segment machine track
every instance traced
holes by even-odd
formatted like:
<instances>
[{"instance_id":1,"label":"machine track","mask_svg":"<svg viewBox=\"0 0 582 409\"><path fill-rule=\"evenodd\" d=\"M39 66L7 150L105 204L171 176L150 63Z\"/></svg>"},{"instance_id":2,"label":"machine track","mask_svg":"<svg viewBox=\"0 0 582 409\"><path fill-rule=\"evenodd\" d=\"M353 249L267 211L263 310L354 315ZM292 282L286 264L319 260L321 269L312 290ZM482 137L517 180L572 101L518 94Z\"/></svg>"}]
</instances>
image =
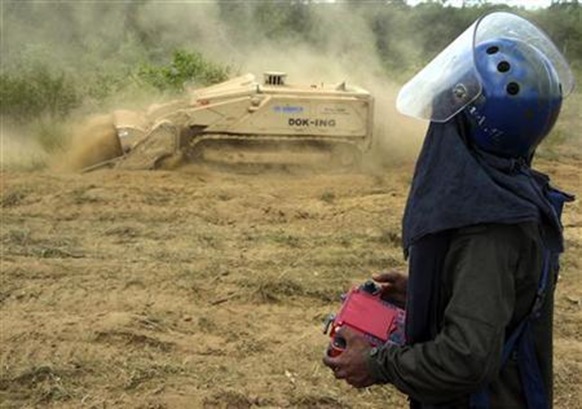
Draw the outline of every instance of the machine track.
<instances>
[{"instance_id":1,"label":"machine track","mask_svg":"<svg viewBox=\"0 0 582 409\"><path fill-rule=\"evenodd\" d=\"M190 139L182 149L184 158L188 162L202 163L217 166L236 168L236 167L275 168L342 169L354 169L359 167L361 163L362 152L356 143L331 138L327 139L307 137L303 138L279 136L260 136L217 134L203 134Z\"/></svg>"}]
</instances>

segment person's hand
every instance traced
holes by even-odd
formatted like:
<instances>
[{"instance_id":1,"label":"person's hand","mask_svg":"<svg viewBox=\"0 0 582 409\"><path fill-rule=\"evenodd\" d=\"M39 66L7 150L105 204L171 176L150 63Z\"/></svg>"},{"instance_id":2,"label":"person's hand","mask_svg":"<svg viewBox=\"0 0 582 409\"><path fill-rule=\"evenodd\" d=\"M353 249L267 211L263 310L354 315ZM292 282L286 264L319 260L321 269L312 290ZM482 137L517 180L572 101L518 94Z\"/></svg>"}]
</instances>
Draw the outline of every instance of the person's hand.
<instances>
[{"instance_id":1,"label":"person's hand","mask_svg":"<svg viewBox=\"0 0 582 409\"><path fill-rule=\"evenodd\" d=\"M396 305L403 308L405 307L407 290L408 276L398 271L393 270L391 271L384 271L372 276L373 280L380 284L381 290L381 297L387 301L391 302Z\"/></svg>"},{"instance_id":2,"label":"person's hand","mask_svg":"<svg viewBox=\"0 0 582 409\"><path fill-rule=\"evenodd\" d=\"M347 383L357 388L363 388L371 385L375 383L374 379L368 371L367 358L371 348L369 343L362 334L356 332L348 327L342 327L334 334L345 339L346 345L345 349L336 357L331 357L326 354L323 359L323 363L331 369L337 379L345 379Z\"/></svg>"}]
</instances>

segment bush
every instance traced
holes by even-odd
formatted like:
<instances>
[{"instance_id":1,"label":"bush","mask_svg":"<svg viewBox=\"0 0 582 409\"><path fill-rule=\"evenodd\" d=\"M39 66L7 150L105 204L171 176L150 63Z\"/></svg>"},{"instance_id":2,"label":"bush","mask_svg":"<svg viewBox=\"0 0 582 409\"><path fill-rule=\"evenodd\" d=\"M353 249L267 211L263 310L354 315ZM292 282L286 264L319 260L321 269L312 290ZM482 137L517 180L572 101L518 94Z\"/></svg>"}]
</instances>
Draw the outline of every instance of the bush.
<instances>
[{"instance_id":1,"label":"bush","mask_svg":"<svg viewBox=\"0 0 582 409\"><path fill-rule=\"evenodd\" d=\"M141 80L161 91L183 91L186 85L192 81L200 85L209 85L227 80L230 72L230 67L225 67L211 62L207 60L198 52L187 52L183 50L174 51L172 62L166 66L142 65L138 71L137 77Z\"/></svg>"},{"instance_id":2,"label":"bush","mask_svg":"<svg viewBox=\"0 0 582 409\"><path fill-rule=\"evenodd\" d=\"M53 73L47 68L40 65L30 70L23 70L16 72L0 74L0 115L16 122L28 122L31 118L48 117L52 119L61 119L67 116L71 110L79 106L82 98L76 90L74 83L68 79L64 73Z\"/></svg>"},{"instance_id":3,"label":"bush","mask_svg":"<svg viewBox=\"0 0 582 409\"><path fill-rule=\"evenodd\" d=\"M8 71L0 74L0 116L16 123L27 123L37 119L62 120L68 117L74 109L79 108L84 100L90 100L100 104L113 94L126 91L132 87L141 87L145 84L152 86L160 91L181 92L188 83L194 82L200 85L209 85L226 80L231 69L209 61L203 57L201 53L180 50L173 53L171 64L164 66L157 66L150 63L143 64L128 75L135 80L127 82L127 73L83 73L76 77L57 71L46 65L39 64L34 67Z\"/></svg>"}]
</instances>

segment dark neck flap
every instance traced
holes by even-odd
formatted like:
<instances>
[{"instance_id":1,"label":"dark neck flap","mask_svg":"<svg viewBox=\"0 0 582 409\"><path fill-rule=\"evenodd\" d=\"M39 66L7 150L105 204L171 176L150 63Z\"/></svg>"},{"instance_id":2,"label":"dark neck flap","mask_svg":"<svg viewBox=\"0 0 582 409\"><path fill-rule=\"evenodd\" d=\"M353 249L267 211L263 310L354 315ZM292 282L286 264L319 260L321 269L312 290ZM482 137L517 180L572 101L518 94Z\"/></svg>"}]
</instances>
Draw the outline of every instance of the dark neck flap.
<instances>
[{"instance_id":1,"label":"dark neck flap","mask_svg":"<svg viewBox=\"0 0 582 409\"><path fill-rule=\"evenodd\" d=\"M502 158L474 149L467 141L467 125L462 115L458 115L446 123L431 123L418 159L403 219L403 246L406 253L413 244L426 235L452 229L483 223L513 224L528 221L539 221L547 232L548 245L558 252L562 249L562 231L560 221L548 198L548 192L553 190L549 187L549 177L530 169L526 161Z\"/></svg>"}]
</instances>

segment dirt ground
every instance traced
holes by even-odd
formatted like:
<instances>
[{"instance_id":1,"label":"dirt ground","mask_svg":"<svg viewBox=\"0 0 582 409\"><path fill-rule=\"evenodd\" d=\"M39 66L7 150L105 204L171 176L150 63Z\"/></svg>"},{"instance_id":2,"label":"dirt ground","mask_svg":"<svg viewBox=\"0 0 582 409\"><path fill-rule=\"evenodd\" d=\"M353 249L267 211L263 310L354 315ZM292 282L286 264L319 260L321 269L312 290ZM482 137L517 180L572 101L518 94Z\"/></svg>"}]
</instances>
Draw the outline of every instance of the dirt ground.
<instances>
[{"instance_id":1,"label":"dirt ground","mask_svg":"<svg viewBox=\"0 0 582 409\"><path fill-rule=\"evenodd\" d=\"M382 269L405 267L400 246L400 221L414 164L411 159L379 170L353 173L261 172L237 173L191 165L176 171L128 171L102 170L87 174L46 172L1 172L1 232L0 343L1 347L0 408L120 408L405 408L407 399L389 385L358 391L336 380L320 361L329 338L321 333L323 318L338 309L340 294ZM582 208L577 201L567 207L564 217L567 247L556 297L555 363L556 409L582 409ZM551 173L557 186L580 193L581 157L561 161L541 160L537 166Z\"/></svg>"}]
</instances>

